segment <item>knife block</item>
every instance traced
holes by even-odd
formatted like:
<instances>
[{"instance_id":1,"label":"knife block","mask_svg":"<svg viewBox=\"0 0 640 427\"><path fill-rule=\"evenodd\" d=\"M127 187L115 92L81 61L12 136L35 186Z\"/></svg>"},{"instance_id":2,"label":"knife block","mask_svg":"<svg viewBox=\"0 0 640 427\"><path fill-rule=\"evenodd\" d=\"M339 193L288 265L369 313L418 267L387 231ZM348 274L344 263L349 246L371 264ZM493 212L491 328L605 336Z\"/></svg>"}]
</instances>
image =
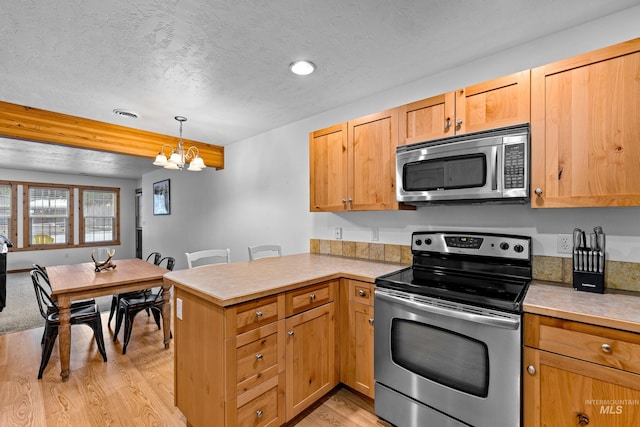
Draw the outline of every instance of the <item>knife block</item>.
<instances>
[{"instance_id":1,"label":"knife block","mask_svg":"<svg viewBox=\"0 0 640 427\"><path fill-rule=\"evenodd\" d=\"M604 293L605 286L604 285L604 278L606 262L606 257L603 257L603 266L601 272L595 272L576 270L573 271L573 287L575 290L596 293Z\"/></svg>"}]
</instances>

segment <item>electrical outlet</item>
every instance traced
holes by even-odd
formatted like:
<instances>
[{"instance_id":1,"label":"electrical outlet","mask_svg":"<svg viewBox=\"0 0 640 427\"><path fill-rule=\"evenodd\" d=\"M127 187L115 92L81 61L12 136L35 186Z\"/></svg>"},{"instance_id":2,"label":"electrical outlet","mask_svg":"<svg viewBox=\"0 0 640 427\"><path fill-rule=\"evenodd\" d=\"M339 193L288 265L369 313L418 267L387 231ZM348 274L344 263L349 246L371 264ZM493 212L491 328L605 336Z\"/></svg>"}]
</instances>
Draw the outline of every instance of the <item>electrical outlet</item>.
<instances>
[{"instance_id":1,"label":"electrical outlet","mask_svg":"<svg viewBox=\"0 0 640 427\"><path fill-rule=\"evenodd\" d=\"M377 227L373 227L371 231L371 241L379 241L379 230Z\"/></svg>"},{"instance_id":2,"label":"electrical outlet","mask_svg":"<svg viewBox=\"0 0 640 427\"><path fill-rule=\"evenodd\" d=\"M176 298L176 317L181 320L182 320L183 314L183 303L182 299L178 298Z\"/></svg>"},{"instance_id":3,"label":"electrical outlet","mask_svg":"<svg viewBox=\"0 0 640 427\"><path fill-rule=\"evenodd\" d=\"M571 254L573 250L573 239L572 235L568 234L559 234L557 240L557 252L561 254Z\"/></svg>"},{"instance_id":4,"label":"electrical outlet","mask_svg":"<svg viewBox=\"0 0 640 427\"><path fill-rule=\"evenodd\" d=\"M342 231L341 227L336 227L334 231L334 238L337 240L341 240L342 238Z\"/></svg>"}]
</instances>

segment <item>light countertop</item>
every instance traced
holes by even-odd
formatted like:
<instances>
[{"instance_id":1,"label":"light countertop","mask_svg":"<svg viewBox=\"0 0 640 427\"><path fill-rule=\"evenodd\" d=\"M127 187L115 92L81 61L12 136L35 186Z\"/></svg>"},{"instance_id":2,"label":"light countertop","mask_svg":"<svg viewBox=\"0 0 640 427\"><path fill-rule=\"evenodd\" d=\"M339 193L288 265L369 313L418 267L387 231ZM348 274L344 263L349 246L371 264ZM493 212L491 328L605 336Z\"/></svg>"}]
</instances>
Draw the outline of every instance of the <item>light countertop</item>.
<instances>
[{"instance_id":1,"label":"light countertop","mask_svg":"<svg viewBox=\"0 0 640 427\"><path fill-rule=\"evenodd\" d=\"M579 291L574 290L571 285L539 281L534 280L531 284L524 301L524 312L549 316L640 333L640 293L617 291L606 291L602 294Z\"/></svg>"},{"instance_id":2,"label":"light countertop","mask_svg":"<svg viewBox=\"0 0 640 427\"><path fill-rule=\"evenodd\" d=\"M326 255L306 253L279 257L263 258L259 260L200 266L190 269L173 271L164 275L164 280L177 287L188 291L220 306L227 306L286 291L304 286L342 277L373 283L376 277L407 267L406 265L363 260Z\"/></svg>"}]
</instances>

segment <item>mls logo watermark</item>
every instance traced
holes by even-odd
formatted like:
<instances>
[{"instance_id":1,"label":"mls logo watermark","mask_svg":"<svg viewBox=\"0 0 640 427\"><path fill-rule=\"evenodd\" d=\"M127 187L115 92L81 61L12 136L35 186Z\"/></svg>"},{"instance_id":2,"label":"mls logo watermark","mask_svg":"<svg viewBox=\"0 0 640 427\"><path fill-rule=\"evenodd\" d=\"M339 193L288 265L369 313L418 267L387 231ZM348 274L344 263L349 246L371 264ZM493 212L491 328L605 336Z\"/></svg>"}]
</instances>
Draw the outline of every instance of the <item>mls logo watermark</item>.
<instances>
[{"instance_id":1,"label":"mls logo watermark","mask_svg":"<svg viewBox=\"0 0 640 427\"><path fill-rule=\"evenodd\" d=\"M624 406L635 406L640 405L640 400L615 399L617 400L585 400L585 405L599 406L599 413L602 415L622 415L624 412Z\"/></svg>"}]
</instances>

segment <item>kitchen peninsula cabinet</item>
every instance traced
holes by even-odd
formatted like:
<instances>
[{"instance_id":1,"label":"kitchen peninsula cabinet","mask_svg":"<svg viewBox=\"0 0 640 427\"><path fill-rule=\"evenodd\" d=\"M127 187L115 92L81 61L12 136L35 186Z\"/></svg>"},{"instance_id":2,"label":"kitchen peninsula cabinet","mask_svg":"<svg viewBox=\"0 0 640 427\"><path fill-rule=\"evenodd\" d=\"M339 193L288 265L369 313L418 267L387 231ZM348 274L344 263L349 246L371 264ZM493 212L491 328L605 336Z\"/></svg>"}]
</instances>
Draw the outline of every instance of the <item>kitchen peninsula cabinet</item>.
<instances>
[{"instance_id":1,"label":"kitchen peninsula cabinet","mask_svg":"<svg viewBox=\"0 0 640 427\"><path fill-rule=\"evenodd\" d=\"M640 417L640 334L588 324L526 313L524 329L525 343L523 362L523 377L524 427L586 425L599 427L628 427L635 426Z\"/></svg>"},{"instance_id":2,"label":"kitchen peninsula cabinet","mask_svg":"<svg viewBox=\"0 0 640 427\"><path fill-rule=\"evenodd\" d=\"M532 69L531 122L532 153L531 184L531 203L533 208L612 206L640 206L640 176L637 165L640 158L640 123L639 116L640 82L640 38Z\"/></svg>"},{"instance_id":3,"label":"kitchen peninsula cabinet","mask_svg":"<svg viewBox=\"0 0 640 427\"><path fill-rule=\"evenodd\" d=\"M395 151L398 139L398 109L388 110L310 133L309 140L310 172L310 212L321 212L377 210L415 209L400 204L396 201L395 186Z\"/></svg>"},{"instance_id":4,"label":"kitchen peninsula cabinet","mask_svg":"<svg viewBox=\"0 0 640 427\"><path fill-rule=\"evenodd\" d=\"M452 92L432 97L399 107L399 145L403 145L508 126L530 122L530 70L520 72L474 85Z\"/></svg>"},{"instance_id":5,"label":"kitchen peninsula cabinet","mask_svg":"<svg viewBox=\"0 0 640 427\"><path fill-rule=\"evenodd\" d=\"M301 313L287 318L285 322L287 334L286 351L286 419L290 420L312 404L338 384L338 367L336 363L336 345L335 294L338 288L338 280L310 287L295 292L293 296L286 301L293 301L287 308L288 313L297 312Z\"/></svg>"},{"instance_id":6,"label":"kitchen peninsula cabinet","mask_svg":"<svg viewBox=\"0 0 640 427\"><path fill-rule=\"evenodd\" d=\"M164 281L174 286L174 382L175 404L186 417L189 426L275 426L285 424L337 385L340 380L340 363L344 349L340 346L342 301L339 292L345 278L364 286L373 286L374 278L398 270L402 265L307 253L242 262L207 265L190 269L173 271L164 275Z\"/></svg>"},{"instance_id":7,"label":"kitchen peninsula cabinet","mask_svg":"<svg viewBox=\"0 0 640 427\"><path fill-rule=\"evenodd\" d=\"M341 347L342 351L340 379L342 383L373 399L375 386L374 374L374 284L353 280L343 279L341 285Z\"/></svg>"}]
</instances>

